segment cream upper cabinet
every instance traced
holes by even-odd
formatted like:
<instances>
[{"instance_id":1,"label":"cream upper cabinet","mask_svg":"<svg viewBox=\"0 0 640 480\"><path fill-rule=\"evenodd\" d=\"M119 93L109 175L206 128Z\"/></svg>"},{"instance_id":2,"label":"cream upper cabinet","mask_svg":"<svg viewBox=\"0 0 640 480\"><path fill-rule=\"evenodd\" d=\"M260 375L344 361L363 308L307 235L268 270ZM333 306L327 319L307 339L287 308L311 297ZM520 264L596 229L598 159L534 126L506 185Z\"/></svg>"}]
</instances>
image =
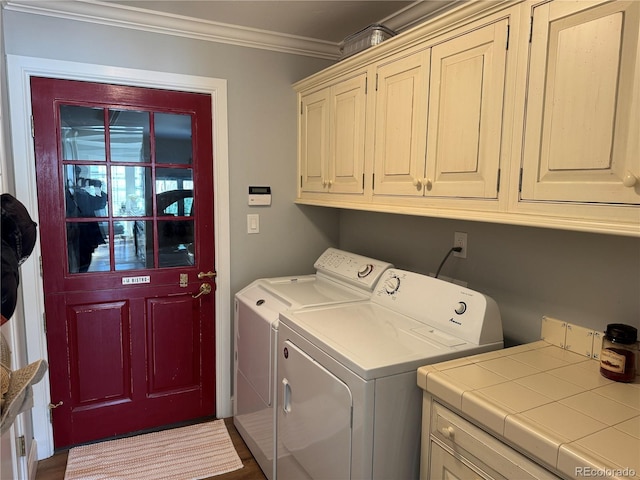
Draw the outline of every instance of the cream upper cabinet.
<instances>
[{"instance_id":1,"label":"cream upper cabinet","mask_svg":"<svg viewBox=\"0 0 640 480\"><path fill-rule=\"evenodd\" d=\"M459 36L433 47L431 55L431 64L427 142L425 192L427 196L435 196L469 198L497 198L501 152L503 103L504 99L507 50L508 19L497 22Z\"/></svg>"},{"instance_id":2,"label":"cream upper cabinet","mask_svg":"<svg viewBox=\"0 0 640 480\"><path fill-rule=\"evenodd\" d=\"M299 162L300 182L299 187L301 192L358 193L363 193L364 158L366 117L366 71L316 91L300 94L299 147Z\"/></svg>"},{"instance_id":3,"label":"cream upper cabinet","mask_svg":"<svg viewBox=\"0 0 640 480\"><path fill-rule=\"evenodd\" d=\"M301 105L298 140L299 144L299 158L300 190L307 192L321 192L326 190L328 175L329 133L330 129L329 120L329 97L330 89L326 88L316 92L301 95Z\"/></svg>"},{"instance_id":4,"label":"cream upper cabinet","mask_svg":"<svg viewBox=\"0 0 640 480\"><path fill-rule=\"evenodd\" d=\"M374 194L421 195L425 168L425 157L429 60L429 49L408 55L402 53L377 66L376 71L374 167Z\"/></svg>"},{"instance_id":5,"label":"cream upper cabinet","mask_svg":"<svg viewBox=\"0 0 640 480\"><path fill-rule=\"evenodd\" d=\"M579 1L557 1L534 6L530 52L522 170L521 199L545 201L640 205L640 50L639 45L640 1L601 2Z\"/></svg>"},{"instance_id":6,"label":"cream upper cabinet","mask_svg":"<svg viewBox=\"0 0 640 480\"><path fill-rule=\"evenodd\" d=\"M380 65L377 69L374 188L374 195L389 195L497 199L502 139L502 122L507 51L508 19L504 19L454 37L423 51Z\"/></svg>"},{"instance_id":7,"label":"cream upper cabinet","mask_svg":"<svg viewBox=\"0 0 640 480\"><path fill-rule=\"evenodd\" d=\"M293 85L300 101L298 203L336 207L626 235L640 236L640 0L469 0L371 48L350 57Z\"/></svg>"}]
</instances>

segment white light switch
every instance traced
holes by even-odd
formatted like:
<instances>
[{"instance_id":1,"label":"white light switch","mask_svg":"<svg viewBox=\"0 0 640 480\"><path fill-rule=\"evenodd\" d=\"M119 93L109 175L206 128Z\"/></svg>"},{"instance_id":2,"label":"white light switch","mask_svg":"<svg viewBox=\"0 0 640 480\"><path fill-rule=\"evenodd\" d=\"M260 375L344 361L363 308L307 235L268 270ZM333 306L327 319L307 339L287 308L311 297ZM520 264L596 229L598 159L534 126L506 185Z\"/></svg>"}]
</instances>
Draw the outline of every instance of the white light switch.
<instances>
[{"instance_id":1,"label":"white light switch","mask_svg":"<svg viewBox=\"0 0 640 480\"><path fill-rule=\"evenodd\" d=\"M247 217L247 233L250 234L258 234L259 232L259 214L248 214Z\"/></svg>"}]
</instances>

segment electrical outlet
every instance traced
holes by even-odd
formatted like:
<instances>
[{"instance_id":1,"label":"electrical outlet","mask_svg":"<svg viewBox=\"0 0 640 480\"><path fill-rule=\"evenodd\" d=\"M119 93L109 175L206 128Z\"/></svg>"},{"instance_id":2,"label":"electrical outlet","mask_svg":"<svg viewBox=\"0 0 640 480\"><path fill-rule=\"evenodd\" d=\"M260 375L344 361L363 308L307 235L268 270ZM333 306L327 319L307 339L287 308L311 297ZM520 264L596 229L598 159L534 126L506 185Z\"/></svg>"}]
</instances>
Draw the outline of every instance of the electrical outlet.
<instances>
[{"instance_id":1,"label":"electrical outlet","mask_svg":"<svg viewBox=\"0 0 640 480\"><path fill-rule=\"evenodd\" d=\"M459 252L453 252L453 256L460 258L467 258L467 232L454 232L454 247L460 247L463 249Z\"/></svg>"}]
</instances>

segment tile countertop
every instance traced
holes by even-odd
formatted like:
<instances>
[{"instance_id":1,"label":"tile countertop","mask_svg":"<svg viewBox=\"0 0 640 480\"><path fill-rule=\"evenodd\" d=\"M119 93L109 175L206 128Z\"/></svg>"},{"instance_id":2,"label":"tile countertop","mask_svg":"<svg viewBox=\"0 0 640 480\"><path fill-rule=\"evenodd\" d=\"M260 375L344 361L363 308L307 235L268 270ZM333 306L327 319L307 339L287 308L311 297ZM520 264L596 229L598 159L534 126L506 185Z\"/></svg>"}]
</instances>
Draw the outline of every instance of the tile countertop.
<instances>
[{"instance_id":1,"label":"tile countertop","mask_svg":"<svg viewBox=\"0 0 640 480\"><path fill-rule=\"evenodd\" d=\"M626 384L608 380L599 373L599 362L542 341L421 367L418 371L418 385L497 437L510 444L548 468L555 470L570 478L583 478L590 475L581 472L598 472L600 478L624 478L640 479L640 376L634 383Z\"/></svg>"}]
</instances>

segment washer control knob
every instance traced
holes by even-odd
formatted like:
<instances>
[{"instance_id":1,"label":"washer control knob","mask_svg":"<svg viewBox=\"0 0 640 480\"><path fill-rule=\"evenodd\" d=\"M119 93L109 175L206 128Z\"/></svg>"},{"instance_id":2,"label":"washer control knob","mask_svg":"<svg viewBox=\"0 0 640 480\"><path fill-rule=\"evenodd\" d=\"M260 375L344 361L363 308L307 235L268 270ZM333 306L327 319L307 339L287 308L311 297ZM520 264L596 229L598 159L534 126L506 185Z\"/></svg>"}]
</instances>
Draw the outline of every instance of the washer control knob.
<instances>
[{"instance_id":1,"label":"washer control knob","mask_svg":"<svg viewBox=\"0 0 640 480\"><path fill-rule=\"evenodd\" d=\"M466 303L461 301L460 303L459 301L457 308L455 308L455 313L459 314L460 315L466 312L467 307Z\"/></svg>"},{"instance_id":2,"label":"washer control knob","mask_svg":"<svg viewBox=\"0 0 640 480\"><path fill-rule=\"evenodd\" d=\"M400 284L400 278L395 275L393 275L386 279L384 286L384 289L387 294L392 295L398 291Z\"/></svg>"},{"instance_id":3,"label":"washer control knob","mask_svg":"<svg viewBox=\"0 0 640 480\"><path fill-rule=\"evenodd\" d=\"M374 267L372 264L366 264L359 269L357 274L359 278L364 278L368 276L373 271Z\"/></svg>"}]
</instances>

